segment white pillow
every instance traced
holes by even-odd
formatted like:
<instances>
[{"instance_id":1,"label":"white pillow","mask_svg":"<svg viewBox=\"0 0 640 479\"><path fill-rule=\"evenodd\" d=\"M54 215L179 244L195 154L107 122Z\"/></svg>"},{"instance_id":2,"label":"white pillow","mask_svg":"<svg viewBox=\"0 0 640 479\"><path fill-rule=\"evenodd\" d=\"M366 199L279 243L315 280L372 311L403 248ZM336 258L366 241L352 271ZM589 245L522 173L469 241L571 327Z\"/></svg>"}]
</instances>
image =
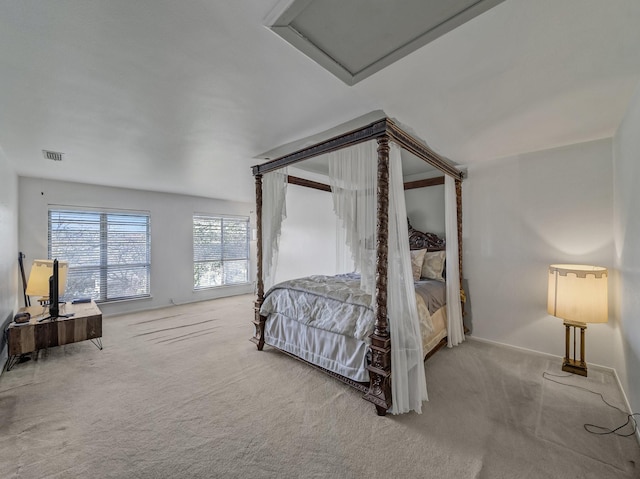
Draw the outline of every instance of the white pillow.
<instances>
[{"instance_id":1,"label":"white pillow","mask_svg":"<svg viewBox=\"0 0 640 479\"><path fill-rule=\"evenodd\" d=\"M421 276L421 270L422 272L424 258L427 251L428 250L424 249L419 250L410 250L411 257L411 261L413 277L413 281L418 281Z\"/></svg>"},{"instance_id":2,"label":"white pillow","mask_svg":"<svg viewBox=\"0 0 640 479\"><path fill-rule=\"evenodd\" d=\"M435 251L433 252L426 252L423 262L421 272L421 278L432 279L444 282L443 272L446 256L446 251Z\"/></svg>"}]
</instances>

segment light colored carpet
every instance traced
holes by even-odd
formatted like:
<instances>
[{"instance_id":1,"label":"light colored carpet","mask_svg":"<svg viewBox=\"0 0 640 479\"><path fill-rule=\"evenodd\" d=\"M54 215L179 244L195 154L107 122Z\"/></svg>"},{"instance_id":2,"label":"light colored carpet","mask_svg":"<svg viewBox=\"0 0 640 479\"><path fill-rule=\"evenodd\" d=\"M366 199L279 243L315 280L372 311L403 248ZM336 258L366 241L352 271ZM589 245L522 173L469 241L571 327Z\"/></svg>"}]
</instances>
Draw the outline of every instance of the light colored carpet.
<instances>
[{"instance_id":1,"label":"light colored carpet","mask_svg":"<svg viewBox=\"0 0 640 479\"><path fill-rule=\"evenodd\" d=\"M442 350L426 363L430 399L423 414L377 417L373 406L361 399L359 393L329 377L272 349L258 352L248 340L252 333L252 296L230 298L104 319L103 352L86 342L55 348L0 375L0 476L4 478L262 478L349 478L372 477L423 478L640 478L640 449L634 437L592 436L583 429L584 422L613 427L625 422L626 416L602 403L599 397L542 379L543 371L562 374L556 359L468 340L458 348ZM574 376L559 380L601 391L609 402L623 408L622 398L611 373L591 369L589 378ZM384 436L385 443L376 442L376 435Z\"/></svg>"}]
</instances>

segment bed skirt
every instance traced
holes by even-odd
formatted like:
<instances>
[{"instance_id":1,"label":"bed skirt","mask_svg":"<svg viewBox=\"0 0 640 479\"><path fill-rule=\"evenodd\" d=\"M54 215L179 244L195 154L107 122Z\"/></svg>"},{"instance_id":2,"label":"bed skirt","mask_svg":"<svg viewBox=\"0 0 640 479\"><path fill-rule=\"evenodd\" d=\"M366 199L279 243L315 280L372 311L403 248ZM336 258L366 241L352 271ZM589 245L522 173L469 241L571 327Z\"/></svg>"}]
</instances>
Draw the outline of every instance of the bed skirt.
<instances>
[{"instance_id":1,"label":"bed skirt","mask_svg":"<svg viewBox=\"0 0 640 479\"><path fill-rule=\"evenodd\" d=\"M304 360L357 382L369 382L369 374L366 368L369 347L368 343L351 337L312 327L290 319L278 313L271 313L266 321L264 336L266 344L287 352ZM431 321L433 325L433 332L428 335L423 334L423 352L426 357L447 336L446 325L447 321L445 305L431 315Z\"/></svg>"}]
</instances>

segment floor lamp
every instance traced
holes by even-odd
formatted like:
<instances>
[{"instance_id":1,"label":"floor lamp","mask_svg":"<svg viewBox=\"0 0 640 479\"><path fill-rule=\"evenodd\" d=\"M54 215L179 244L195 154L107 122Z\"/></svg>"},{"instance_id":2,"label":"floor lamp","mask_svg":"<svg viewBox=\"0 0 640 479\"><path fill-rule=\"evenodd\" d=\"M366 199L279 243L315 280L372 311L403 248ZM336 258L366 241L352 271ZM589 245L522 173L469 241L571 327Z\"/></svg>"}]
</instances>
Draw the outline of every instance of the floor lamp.
<instances>
[{"instance_id":1,"label":"floor lamp","mask_svg":"<svg viewBox=\"0 0 640 479\"><path fill-rule=\"evenodd\" d=\"M585 358L585 334L587 327L587 323L603 323L608 321L608 292L607 281L608 273L606 268L596 266L563 264L555 264L549 266L548 295L548 313L564 320L565 332L565 356L563 362L562 370L571 373L587 376L587 366ZM580 358L576 358L578 328L580 332ZM573 354L571 354L571 330L573 330Z\"/></svg>"}]
</instances>

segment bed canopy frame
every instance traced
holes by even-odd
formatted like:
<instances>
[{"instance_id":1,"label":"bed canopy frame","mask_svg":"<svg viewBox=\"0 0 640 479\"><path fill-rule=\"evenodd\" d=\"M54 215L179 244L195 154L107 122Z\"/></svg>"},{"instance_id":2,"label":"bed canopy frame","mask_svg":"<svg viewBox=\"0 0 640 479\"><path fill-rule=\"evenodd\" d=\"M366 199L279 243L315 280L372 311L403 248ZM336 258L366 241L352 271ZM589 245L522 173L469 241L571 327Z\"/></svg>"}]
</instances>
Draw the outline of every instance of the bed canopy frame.
<instances>
[{"instance_id":1,"label":"bed canopy frame","mask_svg":"<svg viewBox=\"0 0 640 479\"><path fill-rule=\"evenodd\" d=\"M255 166L251 169L255 178L256 203L257 253L257 297L254 304L255 314L253 322L255 331L251 341L255 343L258 350L262 350L265 344L264 335L266 317L260 314L260 309L264 300L262 207L263 201L262 180L263 174L278 170L302 161L370 140L377 140L377 196L376 241L375 298L374 305L375 326L370 338L371 364L367 367L371 381L365 392L364 399L374 404L378 415L385 415L392 404L391 385L391 339L388 330L387 310L389 199L389 153L391 141L455 180L457 222L459 279L461 289L463 276L462 263L462 219L461 186L463 175L449 160L439 155L419 140L404 130L391 119L385 117L364 126ZM347 378L339 378L345 382L362 390L357 384Z\"/></svg>"}]
</instances>

